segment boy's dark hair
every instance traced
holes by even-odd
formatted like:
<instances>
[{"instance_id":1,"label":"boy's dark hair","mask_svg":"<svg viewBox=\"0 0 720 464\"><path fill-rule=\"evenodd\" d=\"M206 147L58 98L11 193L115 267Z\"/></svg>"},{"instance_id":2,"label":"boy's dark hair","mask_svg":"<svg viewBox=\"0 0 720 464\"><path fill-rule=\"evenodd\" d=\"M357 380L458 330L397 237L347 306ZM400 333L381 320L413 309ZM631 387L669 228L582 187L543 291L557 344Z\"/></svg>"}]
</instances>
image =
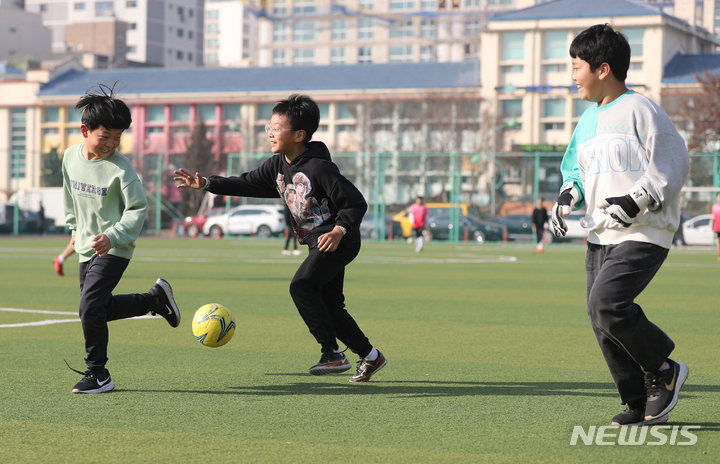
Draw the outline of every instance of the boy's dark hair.
<instances>
[{"instance_id":1,"label":"boy's dark hair","mask_svg":"<svg viewBox=\"0 0 720 464\"><path fill-rule=\"evenodd\" d=\"M126 130L130 127L132 120L131 112L127 105L115 95L114 90L116 82L111 89L108 85L101 84L88 90L85 95L83 95L75 106L76 110L82 110L82 122L91 131L102 127L113 130L119 129Z\"/></svg>"},{"instance_id":2,"label":"boy's dark hair","mask_svg":"<svg viewBox=\"0 0 720 464\"><path fill-rule=\"evenodd\" d=\"M625 81L630 62L631 52L627 38L621 33L615 30L608 24L598 24L583 31L575 37L570 46L569 53L572 58L579 58L589 63L591 72L597 70L602 63L608 63L615 78L621 82Z\"/></svg>"},{"instance_id":3,"label":"boy's dark hair","mask_svg":"<svg viewBox=\"0 0 720 464\"><path fill-rule=\"evenodd\" d=\"M320 117L320 111L318 106L314 100L307 95L295 94L291 94L287 99L277 102L272 111L273 114L282 115L287 117L292 130L305 130L306 136L303 142L307 146L319 125Z\"/></svg>"}]
</instances>

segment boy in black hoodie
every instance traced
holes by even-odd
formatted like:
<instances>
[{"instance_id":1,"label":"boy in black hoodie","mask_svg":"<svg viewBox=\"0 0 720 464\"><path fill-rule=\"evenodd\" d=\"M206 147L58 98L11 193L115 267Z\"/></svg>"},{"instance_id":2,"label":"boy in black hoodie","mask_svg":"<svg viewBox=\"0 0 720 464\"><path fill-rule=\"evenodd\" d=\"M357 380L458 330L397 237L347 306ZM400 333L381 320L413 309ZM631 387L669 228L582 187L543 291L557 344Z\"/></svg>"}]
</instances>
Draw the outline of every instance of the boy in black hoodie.
<instances>
[{"instance_id":1,"label":"boy in black hoodie","mask_svg":"<svg viewBox=\"0 0 720 464\"><path fill-rule=\"evenodd\" d=\"M350 314L345 310L343 290L345 268L359 253L361 242L359 226L367 208L365 200L355 186L340 173L324 143L310 141L319 124L320 113L317 105L309 96L294 94L275 105L270 123L265 126L274 155L256 169L236 177L202 176L183 169L175 171L178 188L188 187L210 191L214 194L266 198L283 197L292 215L292 226L300 243L308 245L309 254L296 273L290 285L290 293L300 314L311 332L321 346L322 354L320 361L310 368L310 374L319 375L348 371L351 365L338 347L337 340L341 341L361 358L350 382L368 382L373 374L385 366L387 360L369 341Z\"/></svg>"}]
</instances>

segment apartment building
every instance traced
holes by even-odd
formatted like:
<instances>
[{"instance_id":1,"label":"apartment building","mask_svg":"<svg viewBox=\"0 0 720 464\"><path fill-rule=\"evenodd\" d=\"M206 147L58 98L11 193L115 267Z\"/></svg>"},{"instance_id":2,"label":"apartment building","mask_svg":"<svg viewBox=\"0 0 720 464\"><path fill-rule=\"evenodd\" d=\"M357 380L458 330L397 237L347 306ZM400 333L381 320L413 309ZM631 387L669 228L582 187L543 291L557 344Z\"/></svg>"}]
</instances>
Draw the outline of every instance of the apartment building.
<instances>
[{"instance_id":1,"label":"apartment building","mask_svg":"<svg viewBox=\"0 0 720 464\"><path fill-rule=\"evenodd\" d=\"M204 66L255 66L257 62L257 18L254 12L242 2L235 0L207 0L205 4L204 25L205 38L204 51Z\"/></svg>"},{"instance_id":2,"label":"apartment building","mask_svg":"<svg viewBox=\"0 0 720 464\"><path fill-rule=\"evenodd\" d=\"M624 0L608 0L601 2L589 2L574 0L557 0L525 9L502 13L490 18L482 35L482 94L484 105L496 119L496 126L506 125L510 120L514 123L498 136L498 150L510 150L513 146L524 145L563 146L567 143L578 120L590 103L581 100L571 78L572 70L568 49L573 38L584 29L594 24L609 23L628 37L631 46L632 56L627 78L628 85L662 105L661 89L665 67L675 56L714 53L715 47L715 34L699 25L668 15L655 6Z\"/></svg>"},{"instance_id":3,"label":"apartment building","mask_svg":"<svg viewBox=\"0 0 720 464\"><path fill-rule=\"evenodd\" d=\"M108 17L127 24L125 58L129 61L169 67L185 67L202 65L203 37L203 0L105 0L99 1L77 0L26 0L25 5L26 11L40 14L44 23L52 32L52 48L54 52L66 52L72 47L66 36L66 26L78 23L84 28L100 30L113 24ZM83 44L83 51L96 51L89 49L100 43L92 40L99 32L88 33L88 39Z\"/></svg>"}]
</instances>

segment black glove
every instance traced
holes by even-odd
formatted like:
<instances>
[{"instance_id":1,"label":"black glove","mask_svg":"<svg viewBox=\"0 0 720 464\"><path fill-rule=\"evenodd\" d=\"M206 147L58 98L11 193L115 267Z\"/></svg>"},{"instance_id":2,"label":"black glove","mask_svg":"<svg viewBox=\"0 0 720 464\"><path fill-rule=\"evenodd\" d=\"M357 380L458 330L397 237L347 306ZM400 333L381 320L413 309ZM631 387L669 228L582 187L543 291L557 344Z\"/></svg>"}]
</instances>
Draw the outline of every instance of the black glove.
<instances>
[{"instance_id":1,"label":"black glove","mask_svg":"<svg viewBox=\"0 0 720 464\"><path fill-rule=\"evenodd\" d=\"M598 202L596 206L624 227L629 227L634 221L639 212L650 204L652 199L642 187L635 186L625 196L607 198Z\"/></svg>"}]
</instances>

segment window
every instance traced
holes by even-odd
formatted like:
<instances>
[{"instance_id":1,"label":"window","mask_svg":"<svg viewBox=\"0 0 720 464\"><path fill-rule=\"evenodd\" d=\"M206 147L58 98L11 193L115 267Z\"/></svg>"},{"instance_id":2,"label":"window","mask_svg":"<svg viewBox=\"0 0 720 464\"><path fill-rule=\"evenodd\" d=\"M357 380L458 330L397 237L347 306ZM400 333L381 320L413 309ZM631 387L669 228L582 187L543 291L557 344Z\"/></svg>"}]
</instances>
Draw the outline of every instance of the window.
<instances>
[{"instance_id":1,"label":"window","mask_svg":"<svg viewBox=\"0 0 720 464\"><path fill-rule=\"evenodd\" d=\"M102 2L96 2L95 7L95 16L100 17L113 16L113 2L104 1Z\"/></svg>"},{"instance_id":2,"label":"window","mask_svg":"<svg viewBox=\"0 0 720 464\"><path fill-rule=\"evenodd\" d=\"M553 122L549 123L545 123L543 124L544 128L545 131L560 130L564 130L565 128L565 124L561 122Z\"/></svg>"},{"instance_id":3,"label":"window","mask_svg":"<svg viewBox=\"0 0 720 464\"><path fill-rule=\"evenodd\" d=\"M544 59L564 59L568 57L567 35L568 35L567 31L559 30L561 31L545 31L545 40Z\"/></svg>"},{"instance_id":4,"label":"window","mask_svg":"<svg viewBox=\"0 0 720 464\"><path fill-rule=\"evenodd\" d=\"M44 137L51 136L58 136L59 134L59 128L44 128L42 132L42 133Z\"/></svg>"},{"instance_id":5,"label":"window","mask_svg":"<svg viewBox=\"0 0 720 464\"><path fill-rule=\"evenodd\" d=\"M128 26L128 30L136 30L137 28L137 23L129 23Z\"/></svg>"},{"instance_id":6,"label":"window","mask_svg":"<svg viewBox=\"0 0 720 464\"><path fill-rule=\"evenodd\" d=\"M329 106L330 106L329 102L317 102L318 107L320 112L320 118L321 120L330 118L329 117ZM327 131L327 126L325 126L325 131ZM322 132L322 129L318 129L321 130Z\"/></svg>"},{"instance_id":7,"label":"window","mask_svg":"<svg viewBox=\"0 0 720 464\"><path fill-rule=\"evenodd\" d=\"M207 44L206 45L207 49L213 50L218 48L218 39L213 38L207 40Z\"/></svg>"},{"instance_id":8,"label":"window","mask_svg":"<svg viewBox=\"0 0 720 464\"><path fill-rule=\"evenodd\" d=\"M437 0L421 0L421 10L437 10Z\"/></svg>"},{"instance_id":9,"label":"window","mask_svg":"<svg viewBox=\"0 0 720 464\"><path fill-rule=\"evenodd\" d=\"M553 117L553 118L565 116L566 100L564 99L545 99L544 102L544 117Z\"/></svg>"},{"instance_id":10,"label":"window","mask_svg":"<svg viewBox=\"0 0 720 464\"><path fill-rule=\"evenodd\" d=\"M515 74L522 73L524 68L523 65L504 65L500 67L500 70L502 74Z\"/></svg>"},{"instance_id":11,"label":"window","mask_svg":"<svg viewBox=\"0 0 720 464\"><path fill-rule=\"evenodd\" d=\"M434 57L433 48L431 45L425 45L420 47L420 62L430 62L434 61Z\"/></svg>"},{"instance_id":12,"label":"window","mask_svg":"<svg viewBox=\"0 0 720 464\"><path fill-rule=\"evenodd\" d=\"M135 0L127 0L126 3L126 8L133 8L137 7L137 1Z\"/></svg>"},{"instance_id":13,"label":"window","mask_svg":"<svg viewBox=\"0 0 720 464\"><path fill-rule=\"evenodd\" d=\"M262 103L257 105L257 110L258 120L270 120L272 116L272 111L274 107L274 103Z\"/></svg>"},{"instance_id":14,"label":"window","mask_svg":"<svg viewBox=\"0 0 720 464\"><path fill-rule=\"evenodd\" d=\"M524 32L504 32L502 39L502 60L522 60L524 57Z\"/></svg>"},{"instance_id":15,"label":"window","mask_svg":"<svg viewBox=\"0 0 720 464\"><path fill-rule=\"evenodd\" d=\"M374 8L374 0L359 0L358 4L361 9L369 10L373 10Z\"/></svg>"},{"instance_id":16,"label":"window","mask_svg":"<svg viewBox=\"0 0 720 464\"><path fill-rule=\"evenodd\" d=\"M224 104L223 106L222 113L223 121L241 121L241 104Z\"/></svg>"},{"instance_id":17,"label":"window","mask_svg":"<svg viewBox=\"0 0 720 464\"><path fill-rule=\"evenodd\" d=\"M48 10L48 5L46 4L40 4L39 7L39 11L42 12L47 12Z\"/></svg>"},{"instance_id":18,"label":"window","mask_svg":"<svg viewBox=\"0 0 720 464\"><path fill-rule=\"evenodd\" d=\"M190 121L190 105L183 104L185 105L173 105L171 109L171 121L180 122L186 122Z\"/></svg>"},{"instance_id":19,"label":"window","mask_svg":"<svg viewBox=\"0 0 720 464\"><path fill-rule=\"evenodd\" d=\"M205 122L213 122L217 119L215 115L216 105L215 104L198 104L197 107L197 118Z\"/></svg>"},{"instance_id":20,"label":"window","mask_svg":"<svg viewBox=\"0 0 720 464\"><path fill-rule=\"evenodd\" d=\"M194 31L190 30L188 32L188 39L192 39L193 37L193 32Z\"/></svg>"},{"instance_id":21,"label":"window","mask_svg":"<svg viewBox=\"0 0 720 464\"><path fill-rule=\"evenodd\" d=\"M286 66L286 61L285 50L273 50L272 59L272 66Z\"/></svg>"},{"instance_id":22,"label":"window","mask_svg":"<svg viewBox=\"0 0 720 464\"><path fill-rule=\"evenodd\" d=\"M627 38L630 45L631 51L631 57L635 58L643 56L643 44L644 28L628 28L626 29L622 29L621 31Z\"/></svg>"},{"instance_id":23,"label":"window","mask_svg":"<svg viewBox=\"0 0 720 464\"><path fill-rule=\"evenodd\" d=\"M129 45L128 47L127 45L127 53L136 53L137 51L137 46L133 45Z\"/></svg>"},{"instance_id":24,"label":"window","mask_svg":"<svg viewBox=\"0 0 720 464\"><path fill-rule=\"evenodd\" d=\"M69 106L67 107L66 108L66 122L80 123L82 120L82 111L80 110L76 110L73 106Z\"/></svg>"},{"instance_id":25,"label":"window","mask_svg":"<svg viewBox=\"0 0 720 464\"><path fill-rule=\"evenodd\" d=\"M146 108L146 122L161 122L165 121L165 116L164 112L165 108L164 105L148 105Z\"/></svg>"},{"instance_id":26,"label":"window","mask_svg":"<svg viewBox=\"0 0 720 464\"><path fill-rule=\"evenodd\" d=\"M208 10L207 15L207 19L210 20L217 20L219 17L219 11L217 10Z\"/></svg>"},{"instance_id":27,"label":"window","mask_svg":"<svg viewBox=\"0 0 720 464\"><path fill-rule=\"evenodd\" d=\"M316 6L314 0L295 0L294 4L293 13L302 15L303 14L312 14L316 12Z\"/></svg>"},{"instance_id":28,"label":"window","mask_svg":"<svg viewBox=\"0 0 720 464\"><path fill-rule=\"evenodd\" d=\"M423 38L435 38L435 30L436 28L435 21L431 19L423 19L420 24L420 36Z\"/></svg>"},{"instance_id":29,"label":"window","mask_svg":"<svg viewBox=\"0 0 720 464\"><path fill-rule=\"evenodd\" d=\"M471 21L465 22L464 27L464 37L475 37L480 35L482 26L481 21L477 20L475 21Z\"/></svg>"},{"instance_id":30,"label":"window","mask_svg":"<svg viewBox=\"0 0 720 464\"><path fill-rule=\"evenodd\" d=\"M631 62L629 66L629 71L642 71L643 67L643 63L641 62Z\"/></svg>"},{"instance_id":31,"label":"window","mask_svg":"<svg viewBox=\"0 0 720 464\"><path fill-rule=\"evenodd\" d=\"M414 0L390 0L390 11L397 11L412 10L414 7Z\"/></svg>"},{"instance_id":32,"label":"window","mask_svg":"<svg viewBox=\"0 0 720 464\"><path fill-rule=\"evenodd\" d=\"M488 6L495 5L512 5L512 0L487 0L487 2Z\"/></svg>"},{"instance_id":33,"label":"window","mask_svg":"<svg viewBox=\"0 0 720 464\"><path fill-rule=\"evenodd\" d=\"M373 29L374 25L372 19L362 19L358 21L358 40L368 40L373 38Z\"/></svg>"},{"instance_id":34,"label":"window","mask_svg":"<svg viewBox=\"0 0 720 464\"><path fill-rule=\"evenodd\" d=\"M26 178L26 108L11 108L10 113L10 137L11 143L10 172L11 178Z\"/></svg>"},{"instance_id":35,"label":"window","mask_svg":"<svg viewBox=\"0 0 720 464\"><path fill-rule=\"evenodd\" d=\"M466 8L477 8L481 6L481 4L480 0L465 0L465 4Z\"/></svg>"},{"instance_id":36,"label":"window","mask_svg":"<svg viewBox=\"0 0 720 464\"><path fill-rule=\"evenodd\" d=\"M360 47L358 50L358 63L363 64L372 63L372 47Z\"/></svg>"},{"instance_id":37,"label":"window","mask_svg":"<svg viewBox=\"0 0 720 464\"><path fill-rule=\"evenodd\" d=\"M76 11L80 11L85 10L85 3L79 2L78 3L74 3L74 10Z\"/></svg>"},{"instance_id":38,"label":"window","mask_svg":"<svg viewBox=\"0 0 720 464\"><path fill-rule=\"evenodd\" d=\"M406 46L391 46L389 49L389 62L412 62L412 46Z\"/></svg>"},{"instance_id":39,"label":"window","mask_svg":"<svg viewBox=\"0 0 720 464\"><path fill-rule=\"evenodd\" d=\"M176 52L176 58L179 59L179 60L184 59L184 52L179 50L177 51Z\"/></svg>"},{"instance_id":40,"label":"window","mask_svg":"<svg viewBox=\"0 0 720 464\"><path fill-rule=\"evenodd\" d=\"M59 110L61 109L58 107L45 107L43 110L43 122L50 123L56 123L60 121Z\"/></svg>"},{"instance_id":41,"label":"window","mask_svg":"<svg viewBox=\"0 0 720 464\"><path fill-rule=\"evenodd\" d=\"M339 102L337 105L337 119L356 119L356 111L357 103L351 102Z\"/></svg>"},{"instance_id":42,"label":"window","mask_svg":"<svg viewBox=\"0 0 720 464\"><path fill-rule=\"evenodd\" d=\"M287 42L287 24L285 23L273 22L273 42Z\"/></svg>"},{"instance_id":43,"label":"window","mask_svg":"<svg viewBox=\"0 0 720 464\"><path fill-rule=\"evenodd\" d=\"M210 34L218 34L218 24L212 23L207 25L207 33Z\"/></svg>"},{"instance_id":44,"label":"window","mask_svg":"<svg viewBox=\"0 0 720 464\"><path fill-rule=\"evenodd\" d=\"M160 135L164 133L164 127L160 126L156 127L146 127L146 136Z\"/></svg>"},{"instance_id":45,"label":"window","mask_svg":"<svg viewBox=\"0 0 720 464\"><path fill-rule=\"evenodd\" d=\"M502 100L501 107L501 113L503 117L508 118L522 118L522 100Z\"/></svg>"},{"instance_id":46,"label":"window","mask_svg":"<svg viewBox=\"0 0 720 464\"><path fill-rule=\"evenodd\" d=\"M179 28L177 30L177 37L182 38L184 37L184 30Z\"/></svg>"},{"instance_id":47,"label":"window","mask_svg":"<svg viewBox=\"0 0 720 464\"><path fill-rule=\"evenodd\" d=\"M335 47L331 49L331 64L345 64L345 48L341 47Z\"/></svg>"},{"instance_id":48,"label":"window","mask_svg":"<svg viewBox=\"0 0 720 464\"><path fill-rule=\"evenodd\" d=\"M567 65L565 64L552 64L548 65L544 65L544 69L546 73L566 73L567 71Z\"/></svg>"},{"instance_id":49,"label":"window","mask_svg":"<svg viewBox=\"0 0 720 464\"><path fill-rule=\"evenodd\" d=\"M579 117L590 107L594 105L594 103L586 100L578 99L573 99L573 117Z\"/></svg>"},{"instance_id":50,"label":"window","mask_svg":"<svg viewBox=\"0 0 720 464\"><path fill-rule=\"evenodd\" d=\"M314 49L295 49L293 57L293 65L300 66L314 65Z\"/></svg>"},{"instance_id":51,"label":"window","mask_svg":"<svg viewBox=\"0 0 720 464\"><path fill-rule=\"evenodd\" d=\"M298 42L306 42L315 40L315 21L298 21L294 23L293 32L293 41Z\"/></svg>"},{"instance_id":52,"label":"window","mask_svg":"<svg viewBox=\"0 0 720 464\"><path fill-rule=\"evenodd\" d=\"M331 39L334 40L346 40L346 32L347 24L346 20L342 19L332 20Z\"/></svg>"},{"instance_id":53,"label":"window","mask_svg":"<svg viewBox=\"0 0 720 464\"><path fill-rule=\"evenodd\" d=\"M408 21L398 21L390 24L390 33L389 31L390 38L404 38L413 37L413 24L412 19Z\"/></svg>"},{"instance_id":54,"label":"window","mask_svg":"<svg viewBox=\"0 0 720 464\"><path fill-rule=\"evenodd\" d=\"M205 63L211 65L217 64L218 62L218 57L217 53L207 53L205 57Z\"/></svg>"}]
</instances>

